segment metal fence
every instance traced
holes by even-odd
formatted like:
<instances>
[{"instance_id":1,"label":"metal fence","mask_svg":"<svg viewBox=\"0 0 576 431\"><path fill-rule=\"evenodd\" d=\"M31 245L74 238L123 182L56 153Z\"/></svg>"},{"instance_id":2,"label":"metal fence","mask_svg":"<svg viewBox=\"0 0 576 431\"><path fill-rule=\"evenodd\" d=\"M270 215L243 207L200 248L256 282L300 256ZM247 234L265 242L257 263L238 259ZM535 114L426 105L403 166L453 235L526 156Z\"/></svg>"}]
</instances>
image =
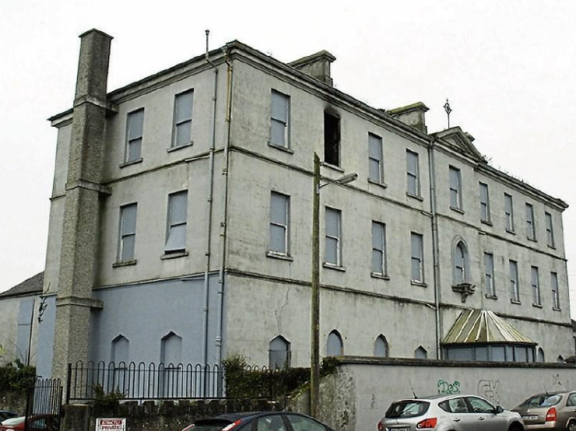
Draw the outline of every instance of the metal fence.
<instances>
[{"instance_id":1,"label":"metal fence","mask_svg":"<svg viewBox=\"0 0 576 431\"><path fill-rule=\"evenodd\" d=\"M25 416L25 430L50 429L56 431L60 429L62 398L63 389L59 379L38 379L33 387L27 389Z\"/></svg>"},{"instance_id":2,"label":"metal fence","mask_svg":"<svg viewBox=\"0 0 576 431\"><path fill-rule=\"evenodd\" d=\"M93 400L106 396L115 396L119 399L130 400L175 399L202 399L209 398L213 399L224 398L224 370L220 365L186 364L140 363L110 362L86 363L78 362L73 365L69 363L68 372L67 402L74 400Z\"/></svg>"}]
</instances>

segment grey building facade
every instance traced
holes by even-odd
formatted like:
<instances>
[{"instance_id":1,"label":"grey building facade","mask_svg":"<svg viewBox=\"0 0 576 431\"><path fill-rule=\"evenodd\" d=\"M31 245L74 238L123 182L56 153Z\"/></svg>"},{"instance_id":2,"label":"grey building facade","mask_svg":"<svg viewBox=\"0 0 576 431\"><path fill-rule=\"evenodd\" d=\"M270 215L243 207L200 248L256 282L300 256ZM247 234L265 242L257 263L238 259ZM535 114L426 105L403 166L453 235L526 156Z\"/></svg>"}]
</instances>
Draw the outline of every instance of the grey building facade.
<instances>
[{"instance_id":1,"label":"grey building facade","mask_svg":"<svg viewBox=\"0 0 576 431\"><path fill-rule=\"evenodd\" d=\"M357 171L356 182L321 189L321 354L436 358L458 353L465 359L484 359L483 353L444 341L464 310L490 310L523 336L504 340L504 353L488 339L465 339L479 347L486 346L492 360L556 360L573 352L562 216L566 204L490 166L473 144L474 137L457 127L429 134L425 122L426 106L420 103L390 111L375 109L332 87L330 64L336 59L325 51L286 65L237 41L112 92L105 90L111 37L95 30L83 34L75 107L49 119L59 129L45 277L46 317L40 326L39 373L61 375L66 364L80 360L218 363L229 354L241 354L257 364L307 366L310 355L310 298L313 153L321 156L323 183ZM516 347L518 340L524 340L525 359Z\"/></svg>"}]
</instances>

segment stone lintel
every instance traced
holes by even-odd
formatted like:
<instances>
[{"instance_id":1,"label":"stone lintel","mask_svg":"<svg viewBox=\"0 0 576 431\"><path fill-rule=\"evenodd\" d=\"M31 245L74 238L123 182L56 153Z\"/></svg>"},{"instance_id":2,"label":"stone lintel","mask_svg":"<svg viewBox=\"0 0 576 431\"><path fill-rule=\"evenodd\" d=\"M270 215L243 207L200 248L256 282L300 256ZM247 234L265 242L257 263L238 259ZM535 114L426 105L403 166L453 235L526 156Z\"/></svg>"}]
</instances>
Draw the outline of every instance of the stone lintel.
<instances>
[{"instance_id":1,"label":"stone lintel","mask_svg":"<svg viewBox=\"0 0 576 431\"><path fill-rule=\"evenodd\" d=\"M118 112L118 106L114 104L100 98L89 95L85 95L80 97L74 101L74 107L77 107L87 103L100 107L106 110L106 115L117 114Z\"/></svg>"},{"instance_id":2,"label":"stone lintel","mask_svg":"<svg viewBox=\"0 0 576 431\"><path fill-rule=\"evenodd\" d=\"M111 188L99 184L84 180L79 180L67 183L66 184L66 192L78 188L94 191L104 195L111 195L112 193Z\"/></svg>"},{"instance_id":3,"label":"stone lintel","mask_svg":"<svg viewBox=\"0 0 576 431\"><path fill-rule=\"evenodd\" d=\"M56 301L56 307L67 306L75 306L91 308L96 309L103 309L103 301L90 298L84 298L72 296L57 298Z\"/></svg>"}]
</instances>

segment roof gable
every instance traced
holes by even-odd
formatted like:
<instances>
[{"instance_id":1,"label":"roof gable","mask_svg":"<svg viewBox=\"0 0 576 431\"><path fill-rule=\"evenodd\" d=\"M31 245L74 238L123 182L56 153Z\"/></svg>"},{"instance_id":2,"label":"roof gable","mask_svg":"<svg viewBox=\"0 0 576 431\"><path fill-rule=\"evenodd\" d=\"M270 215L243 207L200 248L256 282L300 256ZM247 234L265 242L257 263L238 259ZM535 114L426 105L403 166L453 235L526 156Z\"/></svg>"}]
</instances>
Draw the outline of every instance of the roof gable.
<instances>
[{"instance_id":1,"label":"roof gable","mask_svg":"<svg viewBox=\"0 0 576 431\"><path fill-rule=\"evenodd\" d=\"M432 135L448 144L449 147L474 159L478 161L484 161L484 157L482 155L477 149L473 143L475 139L471 134L465 132L458 126L434 133Z\"/></svg>"},{"instance_id":2,"label":"roof gable","mask_svg":"<svg viewBox=\"0 0 576 431\"><path fill-rule=\"evenodd\" d=\"M0 294L0 298L10 297L17 296L33 295L37 295L41 294L43 290L44 272L41 272L17 285L13 287L7 291Z\"/></svg>"}]
</instances>

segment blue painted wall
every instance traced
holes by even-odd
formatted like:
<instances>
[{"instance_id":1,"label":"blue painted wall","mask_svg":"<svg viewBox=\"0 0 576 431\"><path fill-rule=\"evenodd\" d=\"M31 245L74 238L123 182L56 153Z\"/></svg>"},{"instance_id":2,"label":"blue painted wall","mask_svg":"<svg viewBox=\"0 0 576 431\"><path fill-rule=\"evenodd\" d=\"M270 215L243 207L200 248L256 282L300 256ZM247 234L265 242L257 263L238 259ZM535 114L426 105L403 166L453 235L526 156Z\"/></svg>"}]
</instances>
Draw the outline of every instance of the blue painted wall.
<instances>
[{"instance_id":1,"label":"blue painted wall","mask_svg":"<svg viewBox=\"0 0 576 431\"><path fill-rule=\"evenodd\" d=\"M36 365L38 375L44 378L49 378L52 374L53 351L54 339L54 334L56 310L56 295L46 297L46 307L42 316L42 321L39 325Z\"/></svg>"},{"instance_id":2,"label":"blue painted wall","mask_svg":"<svg viewBox=\"0 0 576 431\"><path fill-rule=\"evenodd\" d=\"M103 310L93 310L91 323L90 360L109 362L112 358L112 343L120 334L129 340L129 360L136 362L161 362L162 339L172 332L182 338L181 353L183 363L203 363L203 327L204 281L203 276L191 278L115 287L94 291L94 297L104 302ZM209 310L208 353L209 363L215 363L215 344L217 324L217 301L218 275L214 274L209 277L209 289L210 293Z\"/></svg>"}]
</instances>

